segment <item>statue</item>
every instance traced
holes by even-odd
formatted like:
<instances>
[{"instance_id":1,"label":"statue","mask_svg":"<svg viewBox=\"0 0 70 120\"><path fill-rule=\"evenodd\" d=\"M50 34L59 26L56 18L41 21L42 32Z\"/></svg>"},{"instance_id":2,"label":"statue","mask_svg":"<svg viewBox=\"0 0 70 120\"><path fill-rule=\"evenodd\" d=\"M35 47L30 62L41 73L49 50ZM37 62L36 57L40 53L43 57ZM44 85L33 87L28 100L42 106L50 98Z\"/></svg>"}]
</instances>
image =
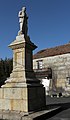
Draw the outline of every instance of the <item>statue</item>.
<instances>
[{"instance_id":1,"label":"statue","mask_svg":"<svg viewBox=\"0 0 70 120\"><path fill-rule=\"evenodd\" d=\"M26 12L26 8L24 6L21 11L20 10L18 15L19 19L20 27L20 32L19 30L18 35L24 34L24 36L27 36L28 27L27 26L27 20L28 18Z\"/></svg>"}]
</instances>

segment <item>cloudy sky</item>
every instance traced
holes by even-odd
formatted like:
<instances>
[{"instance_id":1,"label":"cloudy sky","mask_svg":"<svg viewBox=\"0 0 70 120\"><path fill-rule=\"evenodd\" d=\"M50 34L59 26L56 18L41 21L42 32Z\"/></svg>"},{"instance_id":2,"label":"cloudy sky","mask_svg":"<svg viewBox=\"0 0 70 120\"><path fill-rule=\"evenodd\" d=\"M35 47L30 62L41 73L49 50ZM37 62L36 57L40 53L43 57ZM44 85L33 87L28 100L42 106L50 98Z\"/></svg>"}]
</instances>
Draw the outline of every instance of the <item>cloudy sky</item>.
<instances>
[{"instance_id":1,"label":"cloudy sky","mask_svg":"<svg viewBox=\"0 0 70 120\"><path fill-rule=\"evenodd\" d=\"M70 40L70 0L0 0L0 58L4 58L3 59L6 57L11 58L12 56L12 51L8 46L11 42L15 40L16 37L19 30L18 13L24 5L26 7L28 16L29 17L28 22L28 33L31 39L31 41L35 43L38 47L35 51L36 52L42 49L48 48L56 46L65 44L69 42Z\"/></svg>"}]
</instances>

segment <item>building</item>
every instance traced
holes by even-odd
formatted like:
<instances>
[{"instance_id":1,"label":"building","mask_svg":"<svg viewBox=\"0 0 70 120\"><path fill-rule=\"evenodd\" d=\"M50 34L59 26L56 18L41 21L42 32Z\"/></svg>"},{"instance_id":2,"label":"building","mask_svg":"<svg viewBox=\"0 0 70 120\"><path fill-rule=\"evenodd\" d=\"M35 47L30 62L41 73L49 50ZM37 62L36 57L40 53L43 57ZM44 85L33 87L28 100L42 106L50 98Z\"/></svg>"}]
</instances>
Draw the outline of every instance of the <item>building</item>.
<instances>
[{"instance_id":1,"label":"building","mask_svg":"<svg viewBox=\"0 0 70 120\"><path fill-rule=\"evenodd\" d=\"M66 95L70 95L70 43L63 45L52 48L48 48L40 51L36 53L33 57L33 68L35 72L37 77L41 80L47 76L51 79L53 80L51 80L50 89L50 94L54 94L54 93ZM47 71L50 70L50 72ZM42 76L43 73L43 78Z\"/></svg>"}]
</instances>

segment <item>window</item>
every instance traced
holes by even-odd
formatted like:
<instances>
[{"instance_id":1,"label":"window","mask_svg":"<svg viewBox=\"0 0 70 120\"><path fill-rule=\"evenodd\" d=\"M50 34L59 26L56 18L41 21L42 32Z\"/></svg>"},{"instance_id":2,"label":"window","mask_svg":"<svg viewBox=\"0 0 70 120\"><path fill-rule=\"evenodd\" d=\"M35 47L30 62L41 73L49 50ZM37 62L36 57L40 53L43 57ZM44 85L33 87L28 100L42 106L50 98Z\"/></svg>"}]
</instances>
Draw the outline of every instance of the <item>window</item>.
<instances>
[{"instance_id":1,"label":"window","mask_svg":"<svg viewBox=\"0 0 70 120\"><path fill-rule=\"evenodd\" d=\"M67 77L67 82L70 86L70 77Z\"/></svg>"},{"instance_id":2,"label":"window","mask_svg":"<svg viewBox=\"0 0 70 120\"><path fill-rule=\"evenodd\" d=\"M43 67L43 62L44 61L40 60L38 61L37 62L37 69L42 69Z\"/></svg>"}]
</instances>

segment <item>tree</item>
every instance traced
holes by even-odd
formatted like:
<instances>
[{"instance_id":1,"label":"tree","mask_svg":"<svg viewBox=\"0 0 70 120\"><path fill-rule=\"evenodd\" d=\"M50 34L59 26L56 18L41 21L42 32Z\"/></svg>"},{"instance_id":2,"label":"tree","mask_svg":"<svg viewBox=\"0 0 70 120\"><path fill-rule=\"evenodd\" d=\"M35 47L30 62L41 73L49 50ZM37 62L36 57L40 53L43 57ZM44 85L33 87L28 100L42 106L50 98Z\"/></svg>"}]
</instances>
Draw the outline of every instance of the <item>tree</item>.
<instances>
[{"instance_id":1,"label":"tree","mask_svg":"<svg viewBox=\"0 0 70 120\"><path fill-rule=\"evenodd\" d=\"M13 65L13 59L9 59L5 58L5 60L1 59L0 60L0 88L2 84L3 85L5 81L10 75L11 71L12 73Z\"/></svg>"}]
</instances>

